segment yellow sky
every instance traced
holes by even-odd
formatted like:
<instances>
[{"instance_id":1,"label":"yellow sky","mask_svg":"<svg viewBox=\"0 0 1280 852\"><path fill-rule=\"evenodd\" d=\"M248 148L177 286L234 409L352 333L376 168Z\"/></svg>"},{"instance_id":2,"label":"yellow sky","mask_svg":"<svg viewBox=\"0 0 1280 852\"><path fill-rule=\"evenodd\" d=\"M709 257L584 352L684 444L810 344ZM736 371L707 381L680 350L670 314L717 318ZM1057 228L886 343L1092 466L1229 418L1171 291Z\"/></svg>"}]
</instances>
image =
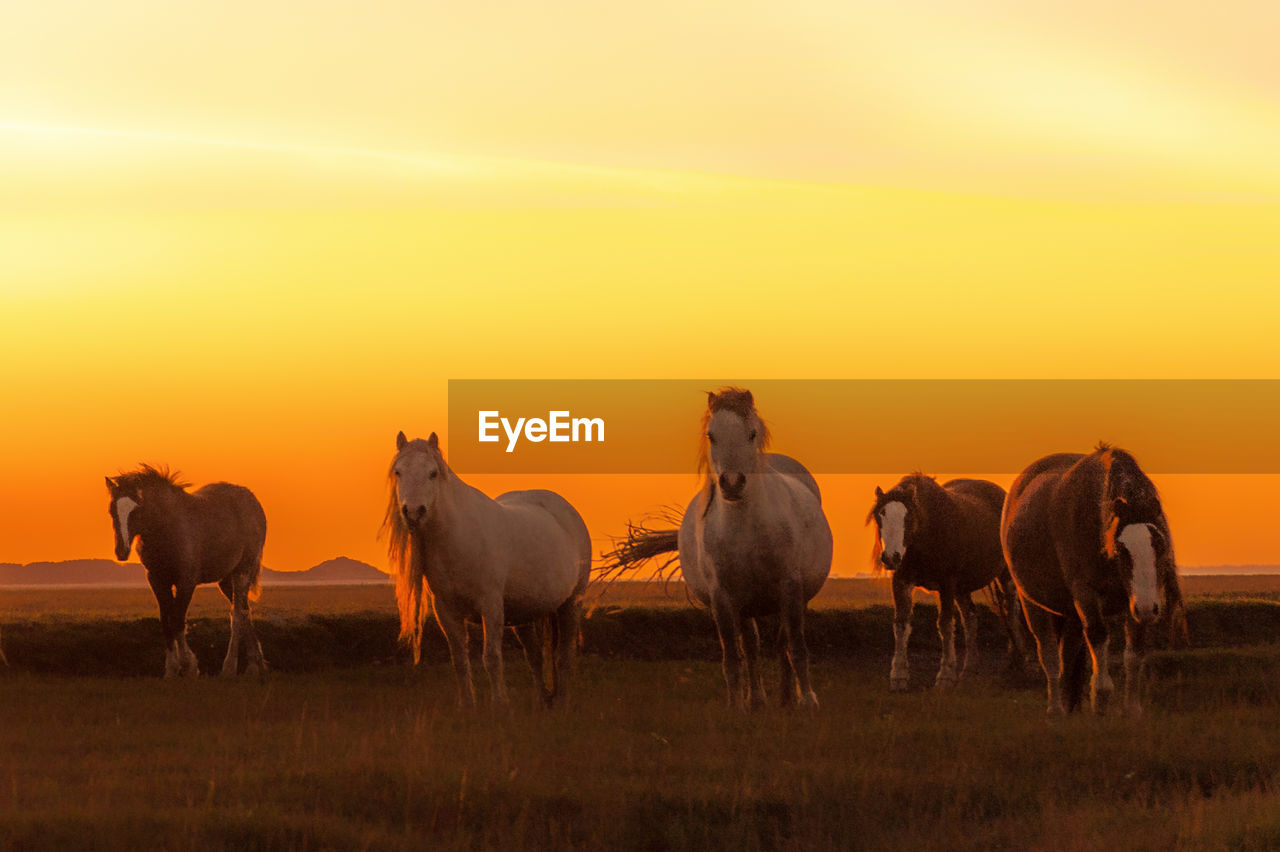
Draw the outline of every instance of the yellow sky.
<instances>
[{"instance_id":1,"label":"yellow sky","mask_svg":"<svg viewBox=\"0 0 1280 852\"><path fill-rule=\"evenodd\" d=\"M989 2L611 4L39 3L9 9L0 39L0 470L0 562L109 554L100 475L143 460L171 462L199 482L223 477L256 485L273 516L268 562L297 569L341 552L383 565L371 532L381 511L382 477L396 429L420 435L441 427L448 377L1277 377L1275 282L1280 271L1280 70L1272 59L1280 15L1273 3L1165 4ZM1228 548L1206 527L1178 550L1189 561L1280 561L1280 549L1258 534ZM599 538L621 528L627 514L612 495L587 515ZM638 493L636 511L686 498L687 483Z\"/></svg>"}]
</instances>

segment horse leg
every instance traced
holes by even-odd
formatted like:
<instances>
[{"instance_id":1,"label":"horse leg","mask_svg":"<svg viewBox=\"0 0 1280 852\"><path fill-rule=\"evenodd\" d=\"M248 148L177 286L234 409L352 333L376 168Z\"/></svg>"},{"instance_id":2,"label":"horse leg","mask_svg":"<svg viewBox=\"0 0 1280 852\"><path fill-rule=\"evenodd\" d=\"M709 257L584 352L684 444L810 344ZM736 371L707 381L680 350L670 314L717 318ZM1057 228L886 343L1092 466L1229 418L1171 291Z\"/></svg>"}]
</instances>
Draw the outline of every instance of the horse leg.
<instances>
[{"instance_id":1,"label":"horse leg","mask_svg":"<svg viewBox=\"0 0 1280 852\"><path fill-rule=\"evenodd\" d=\"M971 594L964 594L957 597L957 607L964 634L965 645L962 672L962 677L972 677L977 670L980 653L978 649L978 622L977 615Z\"/></svg>"},{"instance_id":2,"label":"horse leg","mask_svg":"<svg viewBox=\"0 0 1280 852\"><path fill-rule=\"evenodd\" d=\"M1083 635L1091 657L1092 667L1092 675L1090 683L1090 694L1092 711L1097 715L1105 715L1115 685L1109 673L1108 633L1105 621L1101 614L1096 608L1091 612L1078 605L1077 609L1081 622Z\"/></svg>"},{"instance_id":3,"label":"horse leg","mask_svg":"<svg viewBox=\"0 0 1280 852\"><path fill-rule=\"evenodd\" d=\"M1051 716L1060 716L1065 714L1065 707L1061 691L1060 676L1063 668L1059 641L1062 618L1034 604L1024 604L1022 608L1028 628L1035 639L1039 661L1047 682L1048 702L1047 713Z\"/></svg>"},{"instance_id":4,"label":"horse leg","mask_svg":"<svg viewBox=\"0 0 1280 852\"><path fill-rule=\"evenodd\" d=\"M218 583L218 587L232 605L230 620L230 636L228 648L221 671L222 676L233 676L238 672L240 641L242 629L237 613L234 584L233 578L229 576Z\"/></svg>"},{"instance_id":5,"label":"horse leg","mask_svg":"<svg viewBox=\"0 0 1280 852\"><path fill-rule=\"evenodd\" d=\"M509 703L505 682L502 648L502 643L504 624L502 609L500 605L482 616L483 638L483 664L489 679L491 688L491 699L494 705L504 709Z\"/></svg>"},{"instance_id":6,"label":"horse leg","mask_svg":"<svg viewBox=\"0 0 1280 852\"><path fill-rule=\"evenodd\" d=\"M800 705L812 709L818 709L819 703L810 681L809 660L804 633L804 623L807 604L800 581L783 582L780 618L782 622L782 632L790 662L799 691Z\"/></svg>"},{"instance_id":7,"label":"horse leg","mask_svg":"<svg viewBox=\"0 0 1280 852\"><path fill-rule=\"evenodd\" d=\"M544 664L543 642L545 633L549 630L555 630L548 619L538 619L537 621L514 628L533 676L535 688L534 706L551 707L552 694L546 684Z\"/></svg>"},{"instance_id":8,"label":"horse leg","mask_svg":"<svg viewBox=\"0 0 1280 852\"><path fill-rule=\"evenodd\" d=\"M268 671L268 666L265 660L252 618L251 612L250 593L254 577L261 568L255 565L234 575L235 597L233 603L233 642L235 637L234 622L238 618L243 635L243 640L247 647L246 673L262 675ZM238 649L236 660L238 665Z\"/></svg>"},{"instance_id":9,"label":"horse leg","mask_svg":"<svg viewBox=\"0 0 1280 852\"><path fill-rule=\"evenodd\" d=\"M796 684L796 675L789 656L787 644L783 635L783 624L780 616L778 643L778 658L780 673L779 687L780 691L780 705L784 708L794 707L800 697Z\"/></svg>"},{"instance_id":10,"label":"horse leg","mask_svg":"<svg viewBox=\"0 0 1280 852\"><path fill-rule=\"evenodd\" d=\"M765 693L760 660L761 644L757 620L753 618L746 620L747 630L744 631L743 638L746 666L746 684L748 704L753 708L763 707L765 703Z\"/></svg>"},{"instance_id":11,"label":"horse leg","mask_svg":"<svg viewBox=\"0 0 1280 852\"><path fill-rule=\"evenodd\" d=\"M955 626L956 602L954 590L944 585L939 593L939 612L937 625L942 644L942 657L939 670L935 682L935 687L946 688L955 686L957 682L955 643Z\"/></svg>"},{"instance_id":12,"label":"horse leg","mask_svg":"<svg viewBox=\"0 0 1280 852\"><path fill-rule=\"evenodd\" d=\"M177 643L172 626L172 618L171 614L174 606L173 586L162 583L148 571L148 580L158 603L161 625L166 647L164 677L169 678L179 674L181 661L177 651Z\"/></svg>"},{"instance_id":13,"label":"horse leg","mask_svg":"<svg viewBox=\"0 0 1280 852\"><path fill-rule=\"evenodd\" d=\"M1136 718L1142 715L1141 697L1143 664L1146 649L1147 627L1128 616L1125 623L1124 676L1124 703L1123 710L1125 714Z\"/></svg>"},{"instance_id":14,"label":"horse leg","mask_svg":"<svg viewBox=\"0 0 1280 852\"><path fill-rule=\"evenodd\" d=\"M711 596L712 612L722 648L722 665L728 691L728 701L730 706L746 709L746 704L742 672L744 652L742 630L738 612L730 600L720 589L716 587Z\"/></svg>"},{"instance_id":15,"label":"horse leg","mask_svg":"<svg viewBox=\"0 0 1280 852\"><path fill-rule=\"evenodd\" d=\"M1009 641L1009 669L1020 674L1025 673L1031 657L1025 635L1027 631L1026 622L1021 613L1022 602L1011 575L1006 571L999 581L1006 602L1004 616L1004 622Z\"/></svg>"},{"instance_id":16,"label":"horse leg","mask_svg":"<svg viewBox=\"0 0 1280 852\"><path fill-rule=\"evenodd\" d=\"M1059 641L1061 666L1059 680L1065 708L1068 713L1078 710L1083 700L1085 684L1084 680L1086 643L1082 621L1074 611L1070 611L1062 618Z\"/></svg>"},{"instance_id":17,"label":"horse leg","mask_svg":"<svg viewBox=\"0 0 1280 852\"><path fill-rule=\"evenodd\" d=\"M574 659L580 632L581 602L575 597L564 602L557 610L551 621L552 635L554 640L551 702L552 706L563 706L567 698L567 685L574 663Z\"/></svg>"},{"instance_id":18,"label":"horse leg","mask_svg":"<svg viewBox=\"0 0 1280 852\"><path fill-rule=\"evenodd\" d=\"M890 690L896 692L906 691L908 687L909 673L908 644L912 628L911 619L913 608L913 585L903 580L896 573L893 577L894 615L893 627L895 647L890 669Z\"/></svg>"},{"instance_id":19,"label":"horse leg","mask_svg":"<svg viewBox=\"0 0 1280 852\"><path fill-rule=\"evenodd\" d=\"M458 708L463 709L472 708L476 704L468 651L468 635L465 621L437 601L434 607L437 621L446 638L455 672Z\"/></svg>"},{"instance_id":20,"label":"horse leg","mask_svg":"<svg viewBox=\"0 0 1280 852\"><path fill-rule=\"evenodd\" d=\"M183 585L175 587L172 614L172 625L177 641L176 655L179 667L178 674L182 674L193 678L198 676L198 662L194 653L189 647L186 640L186 614L194 591L195 585Z\"/></svg>"}]
</instances>

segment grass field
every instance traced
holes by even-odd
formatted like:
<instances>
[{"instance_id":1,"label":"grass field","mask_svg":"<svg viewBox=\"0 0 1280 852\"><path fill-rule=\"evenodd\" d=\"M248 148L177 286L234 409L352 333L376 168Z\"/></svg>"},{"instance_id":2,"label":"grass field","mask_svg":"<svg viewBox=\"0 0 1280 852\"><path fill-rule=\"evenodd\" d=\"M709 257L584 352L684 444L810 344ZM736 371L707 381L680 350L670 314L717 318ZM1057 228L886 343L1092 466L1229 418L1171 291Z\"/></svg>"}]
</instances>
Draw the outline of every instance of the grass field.
<instances>
[{"instance_id":1,"label":"grass field","mask_svg":"<svg viewBox=\"0 0 1280 852\"><path fill-rule=\"evenodd\" d=\"M454 710L452 675L440 645L429 645L424 665L411 669L395 646L393 605L386 587L267 589L258 611L264 648L278 671L266 679L162 681L158 623L143 590L6 591L5 647L12 665L0 684L0 842L9 848L588 848L881 849L1273 848L1280 844L1280 607L1272 588L1227 583L1199 590L1189 602L1193 649L1157 651L1149 662L1148 714L1141 720L1079 716L1048 724L1041 683L1004 675L994 623L985 621L987 666L949 694L926 689L937 660L932 606L917 607L912 693L888 693L889 611L869 587L835 585L815 608L809 629L820 712L738 714L725 708L713 628L706 614L638 587L615 587L586 622L572 706L562 713L534 712L522 661L507 656L513 710L463 717ZM205 670L216 668L227 633L225 606L203 590L191 623L193 641Z\"/></svg>"}]
</instances>

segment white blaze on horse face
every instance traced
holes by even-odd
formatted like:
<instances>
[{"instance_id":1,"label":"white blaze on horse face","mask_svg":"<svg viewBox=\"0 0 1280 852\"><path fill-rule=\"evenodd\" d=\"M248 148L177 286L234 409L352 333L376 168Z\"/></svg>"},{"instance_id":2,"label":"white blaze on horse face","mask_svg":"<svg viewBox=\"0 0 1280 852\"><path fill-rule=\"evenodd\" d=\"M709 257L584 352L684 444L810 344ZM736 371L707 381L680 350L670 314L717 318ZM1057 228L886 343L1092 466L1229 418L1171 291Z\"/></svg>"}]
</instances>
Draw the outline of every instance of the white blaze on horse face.
<instances>
[{"instance_id":1,"label":"white blaze on horse face","mask_svg":"<svg viewBox=\"0 0 1280 852\"><path fill-rule=\"evenodd\" d=\"M1125 526L1117 536L1117 540L1129 554L1132 565L1130 600L1132 614L1140 621L1149 621L1155 618L1158 612L1159 595L1156 566L1156 559L1150 524L1136 523Z\"/></svg>"},{"instance_id":2,"label":"white blaze on horse face","mask_svg":"<svg viewBox=\"0 0 1280 852\"><path fill-rule=\"evenodd\" d=\"M432 508L441 479L439 466L430 453L419 451L404 452L395 465L397 495L402 512L408 512L407 520L416 521L423 517Z\"/></svg>"},{"instance_id":3,"label":"white blaze on horse face","mask_svg":"<svg viewBox=\"0 0 1280 852\"><path fill-rule=\"evenodd\" d=\"M131 545L133 536L129 532L128 519L139 503L126 496L119 498L116 502L115 508L119 538L120 550L127 550Z\"/></svg>"},{"instance_id":4,"label":"white blaze on horse face","mask_svg":"<svg viewBox=\"0 0 1280 852\"><path fill-rule=\"evenodd\" d=\"M882 509L882 518L880 528L882 551L886 556L901 558L905 553L905 521L907 513L907 507L902 502L894 501L884 505Z\"/></svg>"}]
</instances>

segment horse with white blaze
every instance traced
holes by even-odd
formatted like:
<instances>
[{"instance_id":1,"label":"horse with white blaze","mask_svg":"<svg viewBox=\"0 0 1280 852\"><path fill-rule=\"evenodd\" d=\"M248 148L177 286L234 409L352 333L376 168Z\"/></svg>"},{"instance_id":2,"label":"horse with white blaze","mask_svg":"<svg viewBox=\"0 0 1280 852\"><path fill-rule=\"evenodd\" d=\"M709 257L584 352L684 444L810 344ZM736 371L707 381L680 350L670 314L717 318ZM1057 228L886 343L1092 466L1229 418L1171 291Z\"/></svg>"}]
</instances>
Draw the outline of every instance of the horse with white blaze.
<instances>
[{"instance_id":1,"label":"horse with white blaze","mask_svg":"<svg viewBox=\"0 0 1280 852\"><path fill-rule=\"evenodd\" d=\"M109 510L115 533L115 555L120 562L128 559L134 542L157 601L166 645L165 677L198 674L197 659L186 642L186 614L196 585L216 582L232 605L231 635L221 674L237 674L242 643L247 653L246 671L265 672L267 666L251 619L250 600L257 600L267 524L265 513L252 491L242 486L219 481L188 493L188 485L166 470L144 465L135 470L105 480L110 496Z\"/></svg>"},{"instance_id":2,"label":"horse with white blaze","mask_svg":"<svg viewBox=\"0 0 1280 852\"><path fill-rule=\"evenodd\" d=\"M1020 474L1010 488L1001 523L1002 545L1036 641L1047 684L1049 713L1055 715L1075 710L1082 703L1086 666L1092 659L1091 702L1095 713L1105 713L1115 686L1108 671L1109 619L1124 618L1124 710L1133 715L1141 713L1141 667L1149 626L1162 619L1185 640L1186 624L1169 527L1156 488L1129 452L1102 443L1091 455L1058 453L1035 461Z\"/></svg>"},{"instance_id":3,"label":"horse with white blaze","mask_svg":"<svg viewBox=\"0 0 1280 852\"><path fill-rule=\"evenodd\" d=\"M1010 668L1021 672L1026 653L1016 590L1001 549L999 527L1005 492L1000 486L986 480L956 479L942 484L922 473L906 475L887 492L875 487L876 498L865 523L876 523L877 534L871 558L876 567L892 571L895 649L890 669L890 689L904 691L908 683L908 649L915 587L939 593L938 631L944 647L935 685L940 687L955 686L962 674L956 663L955 616L958 611L965 633L964 675L977 668L977 619L972 593L989 587L997 614L1003 620L1010 645Z\"/></svg>"}]
</instances>

